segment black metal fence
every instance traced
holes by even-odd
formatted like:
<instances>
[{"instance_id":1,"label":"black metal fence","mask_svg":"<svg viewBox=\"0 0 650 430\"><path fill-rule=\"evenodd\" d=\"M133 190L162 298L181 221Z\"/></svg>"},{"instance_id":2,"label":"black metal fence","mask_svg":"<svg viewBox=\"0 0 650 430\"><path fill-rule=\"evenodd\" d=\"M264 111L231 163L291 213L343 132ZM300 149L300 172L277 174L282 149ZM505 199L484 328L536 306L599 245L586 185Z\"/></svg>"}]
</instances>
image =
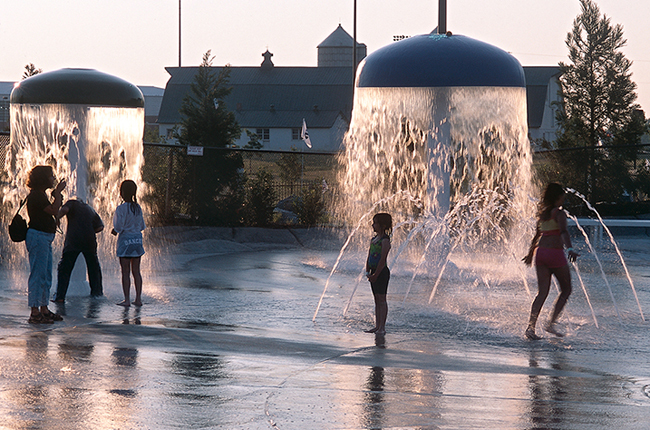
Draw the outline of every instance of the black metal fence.
<instances>
[{"instance_id":1,"label":"black metal fence","mask_svg":"<svg viewBox=\"0 0 650 430\"><path fill-rule=\"evenodd\" d=\"M292 196L299 196L309 187L317 187L329 190L329 195L336 187L335 181L338 167L338 154L330 153L266 151L237 148L201 148L202 155L190 155L186 147L164 144L144 143L144 156L143 179L147 184L148 190L146 200L159 223L237 224L241 222L240 212L252 185L262 172L274 197L275 204ZM234 165L238 167L235 181L225 184L214 179L221 169L227 169ZM201 202L207 202L216 211L212 213L200 213Z\"/></svg>"},{"instance_id":2,"label":"black metal fence","mask_svg":"<svg viewBox=\"0 0 650 430\"><path fill-rule=\"evenodd\" d=\"M574 189L585 196L590 203L604 216L637 216L650 213L650 144L603 146L593 147L577 147L537 151L534 155L534 163L535 179L542 185L550 181L558 182L566 187ZM585 206L583 202L570 196L565 205L576 215L589 215L590 211Z\"/></svg>"},{"instance_id":3,"label":"black metal fence","mask_svg":"<svg viewBox=\"0 0 650 430\"><path fill-rule=\"evenodd\" d=\"M144 143L145 164L142 173L146 191L146 199L156 222L168 224L183 223L198 223L198 214L193 208L200 202L208 202L205 206L214 208L215 212L204 217L202 224L230 224L242 222L240 212L254 179L263 173L272 192L274 205L292 196L300 196L311 187L321 187L328 190L324 195L324 199L333 199L338 189L337 178L339 158L337 153L290 152L226 148L203 148L203 155L189 155L186 147L164 144ZM604 216L634 216L650 213L650 145L637 145L633 147L572 148L565 150L537 151L534 156L535 180L542 184L548 181L558 181L585 194L592 193L588 198ZM223 194L223 187L211 182L220 169L237 166L237 182L229 184L230 195ZM0 163L3 167L9 143L9 134L2 132L0 136ZM597 170L586 171L584 167L590 159ZM5 181L5 172L2 168L0 181ZM218 194L211 196L210 189ZM606 191L608 198L601 197Z\"/></svg>"},{"instance_id":4,"label":"black metal fence","mask_svg":"<svg viewBox=\"0 0 650 430\"><path fill-rule=\"evenodd\" d=\"M3 169L0 170L0 181L5 181L6 173L4 170L5 163L7 151L10 145L10 132L0 132L0 166L3 166Z\"/></svg>"}]
</instances>

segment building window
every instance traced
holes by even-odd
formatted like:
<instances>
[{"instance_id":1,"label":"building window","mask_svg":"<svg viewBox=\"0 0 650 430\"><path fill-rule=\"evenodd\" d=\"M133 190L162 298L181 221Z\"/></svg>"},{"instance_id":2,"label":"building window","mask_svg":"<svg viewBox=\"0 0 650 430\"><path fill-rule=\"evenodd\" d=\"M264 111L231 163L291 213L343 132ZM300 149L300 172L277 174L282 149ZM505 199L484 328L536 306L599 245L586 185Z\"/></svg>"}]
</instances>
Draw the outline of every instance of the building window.
<instances>
[{"instance_id":1,"label":"building window","mask_svg":"<svg viewBox=\"0 0 650 430\"><path fill-rule=\"evenodd\" d=\"M300 140L301 138L301 128L292 128L292 140Z\"/></svg>"},{"instance_id":2,"label":"building window","mask_svg":"<svg viewBox=\"0 0 650 430\"><path fill-rule=\"evenodd\" d=\"M7 123L9 123L10 115L10 106L8 101L0 101L0 122Z\"/></svg>"},{"instance_id":3,"label":"building window","mask_svg":"<svg viewBox=\"0 0 650 430\"><path fill-rule=\"evenodd\" d=\"M270 129L266 128L258 128L257 130L256 128L256 133L259 138L262 142L269 142L270 140Z\"/></svg>"}]
</instances>

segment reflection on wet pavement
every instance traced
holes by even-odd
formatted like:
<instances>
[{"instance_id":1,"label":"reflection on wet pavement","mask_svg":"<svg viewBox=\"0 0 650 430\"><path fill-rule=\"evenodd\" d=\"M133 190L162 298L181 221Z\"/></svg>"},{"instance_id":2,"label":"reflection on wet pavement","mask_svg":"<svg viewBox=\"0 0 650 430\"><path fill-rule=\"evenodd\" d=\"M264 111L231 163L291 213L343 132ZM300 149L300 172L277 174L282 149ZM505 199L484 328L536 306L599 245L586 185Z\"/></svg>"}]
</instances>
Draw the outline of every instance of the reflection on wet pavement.
<instances>
[{"instance_id":1,"label":"reflection on wet pavement","mask_svg":"<svg viewBox=\"0 0 650 430\"><path fill-rule=\"evenodd\" d=\"M403 307L392 301L387 336L363 334L373 317L370 292L363 290L350 316L340 316L349 292L331 292L316 323L310 321L327 273L327 265L319 261L332 255L301 251L255 252L195 259L181 269L150 275L143 308L114 306L121 295L117 277L105 287L107 297L96 299L74 294L57 309L66 319L52 326L29 326L24 300L9 281L0 281L0 301L5 304L0 315L0 426L11 429L182 429L207 428L238 429L320 429L431 428L518 429L541 428L576 429L609 428L643 428L649 408L647 366L639 369L634 357L648 356L648 334L628 353L620 342L610 346L600 333L582 325L580 336L530 343L520 337L518 323L513 321L514 333L477 328L468 332L468 321L430 311L413 303ZM523 319L529 302L526 297L520 306ZM647 298L648 285L640 285L641 296Z\"/></svg>"}]
</instances>

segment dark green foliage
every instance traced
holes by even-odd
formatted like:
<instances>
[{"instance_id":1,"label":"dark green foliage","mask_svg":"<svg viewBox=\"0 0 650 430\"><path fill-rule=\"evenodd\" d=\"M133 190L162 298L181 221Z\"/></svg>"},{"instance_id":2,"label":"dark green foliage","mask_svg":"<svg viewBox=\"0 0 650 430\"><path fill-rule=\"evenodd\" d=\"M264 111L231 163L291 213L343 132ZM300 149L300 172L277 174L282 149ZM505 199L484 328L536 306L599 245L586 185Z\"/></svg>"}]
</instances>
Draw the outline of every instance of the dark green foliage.
<instances>
[{"instance_id":1,"label":"dark green foliage","mask_svg":"<svg viewBox=\"0 0 650 430\"><path fill-rule=\"evenodd\" d=\"M180 145L202 146L206 148L203 156L191 157L180 159L178 168L173 193L179 200L181 213L189 214L193 222L204 225L229 225L238 223L243 201L243 181L242 177L243 161L240 154L220 149L230 147L242 132L232 112L226 110L223 100L233 89L227 86L230 70L227 66L216 76L211 67L212 60L209 50L204 56L190 91L184 100L180 110L182 118L180 130L177 135Z\"/></svg>"},{"instance_id":2,"label":"dark green foliage","mask_svg":"<svg viewBox=\"0 0 650 430\"><path fill-rule=\"evenodd\" d=\"M142 171L142 179L147 185L142 194L139 200L149 208L153 225L165 224L170 216L166 207L166 200L168 170L171 148L167 148L154 146L145 146L144 155L144 165Z\"/></svg>"},{"instance_id":3,"label":"dark green foliage","mask_svg":"<svg viewBox=\"0 0 650 430\"><path fill-rule=\"evenodd\" d=\"M143 139L144 142L149 143L156 143L165 142L165 139L159 134L158 127L152 127L145 125Z\"/></svg>"},{"instance_id":4,"label":"dark green foliage","mask_svg":"<svg viewBox=\"0 0 650 430\"><path fill-rule=\"evenodd\" d=\"M241 134L241 130L235 119L234 113L225 109L224 98L229 95L232 89L228 84L231 69L227 66L222 68L219 74L215 75L211 65L213 59L208 51L204 56L198 72L190 87L190 92L184 99L180 109L180 113L182 118L180 131L178 138L179 144L209 147L229 147Z\"/></svg>"},{"instance_id":5,"label":"dark green foliage","mask_svg":"<svg viewBox=\"0 0 650 430\"><path fill-rule=\"evenodd\" d=\"M25 71L23 74L22 78L23 80L41 73L44 71L41 69L36 67L33 63L30 63L25 66Z\"/></svg>"},{"instance_id":6,"label":"dark green foliage","mask_svg":"<svg viewBox=\"0 0 650 430\"><path fill-rule=\"evenodd\" d=\"M246 205L246 214L245 223L250 225L261 226L265 226L271 223L276 202L276 194L273 185L273 176L265 170L260 170L253 179L250 179L249 181Z\"/></svg>"},{"instance_id":7,"label":"dark green foliage","mask_svg":"<svg viewBox=\"0 0 650 430\"><path fill-rule=\"evenodd\" d=\"M323 191L320 183L315 182L303 188L300 197L296 202L296 209L299 220L301 224L309 226L317 225L323 221L325 210L325 202L323 198Z\"/></svg>"},{"instance_id":8,"label":"dark green foliage","mask_svg":"<svg viewBox=\"0 0 650 430\"><path fill-rule=\"evenodd\" d=\"M244 147L244 148L251 149L261 149L263 146L258 135L254 133L249 130L245 130L247 135L249 139L249 141Z\"/></svg>"},{"instance_id":9,"label":"dark green foliage","mask_svg":"<svg viewBox=\"0 0 650 430\"><path fill-rule=\"evenodd\" d=\"M284 183L290 183L290 193L293 194L294 190L294 184L301 179L302 172L302 167L301 156L296 152L290 153L283 153L276 163L280 169L280 177ZM292 152L297 150L292 147Z\"/></svg>"},{"instance_id":10,"label":"dark green foliage","mask_svg":"<svg viewBox=\"0 0 650 430\"><path fill-rule=\"evenodd\" d=\"M616 201L626 190L631 191L634 186L634 164L637 154L637 148L621 148L638 144L644 131L644 120L635 101L637 97L635 93L636 85L631 79L631 63L620 50L626 43L621 25L612 25L609 18L601 15L597 5L591 0L580 0L581 12L574 21L572 30L567 36L566 43L569 50L570 64L560 63L561 75L559 79L562 102L557 113L560 130L556 144L559 149L580 147L585 149L562 153L560 164L555 168L557 176L548 178L574 188L585 194L590 201Z\"/></svg>"}]
</instances>

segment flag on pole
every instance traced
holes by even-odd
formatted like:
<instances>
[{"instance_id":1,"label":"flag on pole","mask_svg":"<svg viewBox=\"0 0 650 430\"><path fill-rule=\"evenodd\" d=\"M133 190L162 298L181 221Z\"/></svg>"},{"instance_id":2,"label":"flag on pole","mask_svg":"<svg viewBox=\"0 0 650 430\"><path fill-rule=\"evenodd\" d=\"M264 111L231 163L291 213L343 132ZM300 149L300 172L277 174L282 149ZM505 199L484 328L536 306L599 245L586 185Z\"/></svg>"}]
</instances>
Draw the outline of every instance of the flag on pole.
<instances>
[{"instance_id":1,"label":"flag on pole","mask_svg":"<svg viewBox=\"0 0 650 430\"><path fill-rule=\"evenodd\" d=\"M307 129L306 123L304 117L303 120L301 134L301 138L304 142L309 148L312 148L312 146Z\"/></svg>"}]
</instances>

